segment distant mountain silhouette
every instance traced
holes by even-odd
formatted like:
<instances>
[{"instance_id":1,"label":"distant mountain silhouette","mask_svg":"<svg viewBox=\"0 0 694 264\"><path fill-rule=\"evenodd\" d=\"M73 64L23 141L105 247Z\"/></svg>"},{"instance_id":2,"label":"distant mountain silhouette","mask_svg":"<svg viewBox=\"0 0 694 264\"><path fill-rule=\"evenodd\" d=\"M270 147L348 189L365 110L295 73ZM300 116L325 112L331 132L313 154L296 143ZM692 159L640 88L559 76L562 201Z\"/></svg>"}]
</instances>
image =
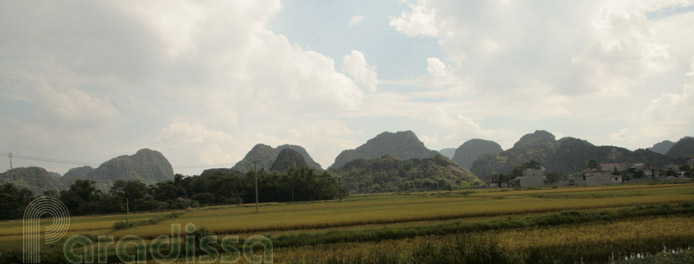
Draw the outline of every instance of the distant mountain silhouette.
<instances>
[{"instance_id":1,"label":"distant mountain silhouette","mask_svg":"<svg viewBox=\"0 0 694 264\"><path fill-rule=\"evenodd\" d=\"M308 167L308 166L303 157L299 152L290 148L286 148L281 150L277 157L277 158L271 167L270 171L286 172L293 168Z\"/></svg>"},{"instance_id":2,"label":"distant mountain silhouette","mask_svg":"<svg viewBox=\"0 0 694 264\"><path fill-rule=\"evenodd\" d=\"M495 155L503 151L502 147L497 143L492 141L480 139L472 139L467 141L457 148L455 151L454 157L451 159L463 168L468 169L472 166L472 164L479 156L489 154Z\"/></svg>"},{"instance_id":3,"label":"distant mountain silhouette","mask_svg":"<svg viewBox=\"0 0 694 264\"><path fill-rule=\"evenodd\" d=\"M454 159L453 158L455 154L456 149L454 148L446 148L439 150L439 153L444 156L450 159Z\"/></svg>"},{"instance_id":4,"label":"distant mountain silhouette","mask_svg":"<svg viewBox=\"0 0 694 264\"><path fill-rule=\"evenodd\" d=\"M232 167L232 169L245 173L254 169L253 161L257 161L257 170L264 169L268 171L270 170L281 152L286 149L290 149L293 150L301 155L307 167L318 170L322 170L321 165L314 161L308 153L302 146L285 144L276 148L263 144L257 144L248 152L244 158Z\"/></svg>"},{"instance_id":5,"label":"distant mountain silhouette","mask_svg":"<svg viewBox=\"0 0 694 264\"><path fill-rule=\"evenodd\" d=\"M471 172L459 166L451 160L441 155L436 155L429 158L420 159L402 160L390 155L368 160L362 159L354 160L337 169L332 169L333 173L341 177L343 185L352 192L386 192L420 190L425 189L431 190L452 188L453 186L480 181Z\"/></svg>"},{"instance_id":6,"label":"distant mountain silhouette","mask_svg":"<svg viewBox=\"0 0 694 264\"><path fill-rule=\"evenodd\" d=\"M384 132L369 140L364 144L354 149L342 151L335 159L335 161L331 168L336 169L341 167L352 160L361 159L375 159L386 155L390 155L398 159L406 160L419 158L419 159L432 157L438 153L426 148L422 142L418 139L414 132L408 130L394 133L388 132Z\"/></svg>"},{"instance_id":7,"label":"distant mountain silhouette","mask_svg":"<svg viewBox=\"0 0 694 264\"><path fill-rule=\"evenodd\" d=\"M66 189L66 187L60 180L60 175L53 172L49 172L43 168L37 167L21 167L12 169L11 176L9 170L0 174L0 184L5 183L12 183L19 188L26 188L32 191L36 195L42 195L45 191L52 190L60 191Z\"/></svg>"},{"instance_id":8,"label":"distant mountain silhouette","mask_svg":"<svg viewBox=\"0 0 694 264\"><path fill-rule=\"evenodd\" d=\"M109 190L113 182L120 180L132 181L137 180L146 184L153 184L164 181L173 180L173 170L171 164L160 152L148 149L142 149L130 156L126 155L117 157L105 162L95 169L90 170L90 167L84 167L72 169L65 174L66 178L61 181L69 187L76 179L81 179L94 181L99 189L106 191Z\"/></svg>"},{"instance_id":9,"label":"distant mountain silhouette","mask_svg":"<svg viewBox=\"0 0 694 264\"><path fill-rule=\"evenodd\" d=\"M668 140L664 140L664 141L654 144L653 147L647 149L654 152L665 155L675 144L676 143Z\"/></svg>"},{"instance_id":10,"label":"distant mountain silhouette","mask_svg":"<svg viewBox=\"0 0 694 264\"><path fill-rule=\"evenodd\" d=\"M596 146L584 140L568 137L555 141L553 135L545 131L536 131L535 133L524 135L512 148L495 155L482 155L473 163L470 169L475 175L482 177L486 175L502 173L507 174L511 172L513 168L531 160L535 160L545 167L548 172L556 172L568 174L577 172L586 167L586 162L594 158L600 163L645 163L659 168L673 161L669 157L647 150L640 149L635 151L613 146Z\"/></svg>"}]
</instances>

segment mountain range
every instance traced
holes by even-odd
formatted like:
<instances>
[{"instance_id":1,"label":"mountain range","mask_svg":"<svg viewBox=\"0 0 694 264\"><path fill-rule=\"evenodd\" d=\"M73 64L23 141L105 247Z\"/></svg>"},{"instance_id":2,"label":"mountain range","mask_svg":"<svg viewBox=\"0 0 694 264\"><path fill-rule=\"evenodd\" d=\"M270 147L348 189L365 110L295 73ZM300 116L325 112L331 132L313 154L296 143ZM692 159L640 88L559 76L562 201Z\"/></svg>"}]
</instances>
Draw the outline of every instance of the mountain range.
<instances>
[{"instance_id":1,"label":"mountain range","mask_svg":"<svg viewBox=\"0 0 694 264\"><path fill-rule=\"evenodd\" d=\"M683 138L670 149L666 155L643 149L632 151L624 148L613 146L596 146L585 140L569 137L556 140L553 134L546 131L539 130L525 135L511 148L496 155L482 155L473 163L470 169L475 175L482 176L501 173L508 174L513 168L531 160L535 160L544 166L548 172L556 172L568 174L577 172L585 168L587 161L594 158L600 163L643 163L658 167L662 167L673 162L673 158L685 155L694 155L694 141L691 137Z\"/></svg>"},{"instance_id":2,"label":"mountain range","mask_svg":"<svg viewBox=\"0 0 694 264\"><path fill-rule=\"evenodd\" d=\"M143 183L148 184L153 184L164 181L173 180L174 175L172 166L166 158L160 152L148 149L141 149L133 155L125 155L114 158L103 163L96 170L88 166L70 169L60 180L66 186L70 185L78 179L95 181L97 188L106 191L116 180L124 180L129 181L138 180Z\"/></svg>"},{"instance_id":3,"label":"mountain range","mask_svg":"<svg viewBox=\"0 0 694 264\"><path fill-rule=\"evenodd\" d=\"M108 191L113 183L118 180L124 180L129 181L138 180L146 184L152 184L173 179L173 170L171 165L167 159L159 152L148 149L142 149L133 155L129 156L125 155L117 157L103 163L96 169L88 166L80 167L71 169L61 177L58 173L47 171L43 168L38 167L16 168L11 171L11 178L10 171L0 174L0 183L11 182L16 186L20 188L26 188L32 191L36 195L40 195L49 190L53 190L58 191L66 189L78 179L94 181L97 188L103 191Z\"/></svg>"},{"instance_id":4,"label":"mountain range","mask_svg":"<svg viewBox=\"0 0 694 264\"><path fill-rule=\"evenodd\" d=\"M496 142L479 139L468 140L456 149L441 149L442 153L448 155L451 159L426 148L412 131L383 132L355 149L345 150L336 157L329 171L343 176L348 183L378 183L377 188L370 186L368 191L376 190L390 191L404 183L423 184L440 180L442 184L454 185L463 182L470 182L490 174L509 173L516 167L530 160L538 161L547 171L568 174L583 170L590 159L595 159L600 163L644 163L659 168L676 162L684 157L694 157L694 137L685 137L676 142L666 141L660 142L648 149L631 150L614 146L596 146L585 140L569 137L558 139L547 131L539 130L522 136L511 148L504 151ZM116 157L94 168L88 166L73 168L62 176L38 167L18 168L0 174L0 183L11 182L20 187L25 187L38 195L48 190L64 190L78 179L94 181L99 189L107 191L116 180L138 180L146 184L153 184L173 179L173 169L168 160L159 152L142 148L133 155ZM292 168L305 167L322 170L320 164L316 163L303 147L295 145L282 145L275 148L262 144L257 144L231 169L242 172L253 170L253 161L257 161L258 168L270 171L285 172ZM355 190L361 190L362 186L353 186Z\"/></svg>"},{"instance_id":5,"label":"mountain range","mask_svg":"<svg viewBox=\"0 0 694 264\"><path fill-rule=\"evenodd\" d=\"M276 148L263 144L257 144L247 153L243 159L235 164L231 169L245 173L254 169L254 161L258 163L256 165L258 170L263 169L270 171L281 152L286 149L290 149L300 154L303 159L303 161L307 167L318 170L322 170L321 165L314 161L308 153L303 147L296 145L288 145L290 144L281 145Z\"/></svg>"}]
</instances>

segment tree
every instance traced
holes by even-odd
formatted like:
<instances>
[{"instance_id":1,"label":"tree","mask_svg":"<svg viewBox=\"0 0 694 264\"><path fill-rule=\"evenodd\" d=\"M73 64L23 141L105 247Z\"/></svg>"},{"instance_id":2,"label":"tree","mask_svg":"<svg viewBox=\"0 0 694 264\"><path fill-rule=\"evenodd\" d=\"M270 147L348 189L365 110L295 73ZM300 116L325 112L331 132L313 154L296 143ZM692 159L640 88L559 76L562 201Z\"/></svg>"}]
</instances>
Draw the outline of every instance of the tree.
<instances>
[{"instance_id":1,"label":"tree","mask_svg":"<svg viewBox=\"0 0 694 264\"><path fill-rule=\"evenodd\" d=\"M540 169L541 167L540 163L537 162L533 160L529 160L531 161L528 161L519 166L515 167L512 171L512 175L516 177L519 177L523 175L523 171L527 169Z\"/></svg>"},{"instance_id":2,"label":"tree","mask_svg":"<svg viewBox=\"0 0 694 264\"><path fill-rule=\"evenodd\" d=\"M551 184L555 184L557 183L565 177L563 174L556 172L551 172L553 173L548 173L546 176L547 183Z\"/></svg>"},{"instance_id":3,"label":"tree","mask_svg":"<svg viewBox=\"0 0 694 264\"><path fill-rule=\"evenodd\" d=\"M22 218L24 211L26 207L34 198L33 193L29 190L25 188L17 188L14 184L10 183L5 183L0 186L0 212L3 212L0 215L0 219L17 219Z\"/></svg>"},{"instance_id":4,"label":"tree","mask_svg":"<svg viewBox=\"0 0 694 264\"><path fill-rule=\"evenodd\" d=\"M597 169L599 166L599 164L598 164L596 159L595 158L591 158L593 159L590 159L586 167L586 168L593 169Z\"/></svg>"}]
</instances>

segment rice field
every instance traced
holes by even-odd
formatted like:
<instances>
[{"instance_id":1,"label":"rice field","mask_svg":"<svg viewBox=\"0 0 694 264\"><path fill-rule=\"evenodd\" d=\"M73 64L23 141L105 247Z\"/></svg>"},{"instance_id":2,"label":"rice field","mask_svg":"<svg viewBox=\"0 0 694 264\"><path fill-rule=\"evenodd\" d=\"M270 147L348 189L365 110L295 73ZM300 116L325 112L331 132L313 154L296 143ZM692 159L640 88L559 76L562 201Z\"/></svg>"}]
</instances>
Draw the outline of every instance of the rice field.
<instances>
[{"instance_id":1,"label":"rice field","mask_svg":"<svg viewBox=\"0 0 694 264\"><path fill-rule=\"evenodd\" d=\"M241 240L254 235L265 235L275 243L274 258L275 263L446 263L484 252L481 256L496 257L495 262L485 262L480 259L479 263L534 263L533 259L556 260L560 263L572 263L577 260L589 263L604 263L620 259L636 253L654 253L668 248L681 249L694 246L694 215L687 206L694 201L694 183L603 186L593 187L548 188L524 190L504 189L478 189L432 192L354 195L342 200L299 203L262 203L258 214L254 205L222 206L200 208L188 211L178 211L180 216L153 224L121 229L114 229L115 222L146 220L165 216L172 212L157 212L137 214L72 217L68 235L114 236L116 240L128 235L137 235L149 243L157 236L171 234L171 224L194 224L198 229L203 227L219 236L228 235L239 235ZM20 250L22 245L22 220L0 221L0 251L7 255ZM621 217L623 208L646 208L650 205L662 206L634 216ZM555 218L571 220L555 224L541 224ZM673 213L659 213L670 208L685 208ZM565 214L569 210L578 215ZM239 263L246 261L242 256Z\"/></svg>"}]
</instances>

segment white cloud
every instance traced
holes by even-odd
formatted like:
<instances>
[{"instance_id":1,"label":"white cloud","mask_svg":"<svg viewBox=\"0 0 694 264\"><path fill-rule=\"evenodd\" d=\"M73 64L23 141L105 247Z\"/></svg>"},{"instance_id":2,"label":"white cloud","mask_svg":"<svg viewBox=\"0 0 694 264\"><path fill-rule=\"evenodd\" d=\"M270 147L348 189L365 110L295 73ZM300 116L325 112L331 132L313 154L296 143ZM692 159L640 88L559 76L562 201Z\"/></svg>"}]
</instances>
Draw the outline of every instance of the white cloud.
<instances>
[{"instance_id":1,"label":"white cloud","mask_svg":"<svg viewBox=\"0 0 694 264\"><path fill-rule=\"evenodd\" d=\"M453 148L472 137L487 138L509 147L518 137L539 127L607 144L641 145L692 133L692 80L679 81L689 68L694 40L694 12L679 12L678 7L693 5L692 1L581 1L561 2L485 1L474 4L450 0L421 0L401 5L406 9L388 20L392 29L415 39L400 44L431 50L425 43L437 42L443 52L421 55L421 65L412 66L422 72L404 80L383 80L384 73L378 75L374 61L386 59L369 45L338 48L351 51L335 66L335 59L305 47L311 46L270 30L270 22L283 8L280 0L263 1L184 1L180 2L142 1L132 4L115 1L43 3L0 2L0 58L0 101L3 112L0 119L8 128L0 131L1 144L29 154L54 153L81 160L131 153L139 147L151 146L162 150L176 166L234 164L256 143L303 145L326 168L341 150L355 147L384 130L414 129L429 144ZM403 40L403 36L375 36L375 41ZM349 24L355 27L367 19L360 15L350 18ZM315 33L329 39L331 34ZM641 127L642 122L656 124Z\"/></svg>"},{"instance_id":2,"label":"white cloud","mask_svg":"<svg viewBox=\"0 0 694 264\"><path fill-rule=\"evenodd\" d=\"M78 121L82 133L36 134L54 142L78 142L86 133L93 142L111 142L116 138L124 145L141 147L155 145L167 151L175 164L189 164L190 160L204 165L234 163L255 143L261 142L281 144L292 138L283 135L288 124L305 116L319 115L317 122L331 120L334 113L359 109L364 98L364 89L376 90L378 82L375 67L367 64L361 52L356 51L349 55L343 72L338 71L332 58L311 50L307 50L268 29L266 24L281 8L280 1L237 2L217 1L204 2L186 1L171 4L158 1L143 1L131 4L114 1L85 4L70 1L60 4L45 3L39 8L32 4L3 2L0 7L0 30L9 41L0 42L0 76L0 100L24 102L39 110L29 114L34 117L22 120L22 127L49 131L61 126L68 130ZM35 148L39 151L47 146L15 139L17 149ZM282 129L275 127L265 136L257 131L263 131L264 124L273 122L285 125ZM99 146L81 143L93 153L103 153ZM96 129L97 126L111 129L107 134ZM3 131L0 136L19 136Z\"/></svg>"},{"instance_id":3,"label":"white cloud","mask_svg":"<svg viewBox=\"0 0 694 264\"><path fill-rule=\"evenodd\" d=\"M351 17L349 22L349 26L356 26L362 23L365 17L362 15L356 15L358 16L353 16Z\"/></svg>"},{"instance_id":4,"label":"white cloud","mask_svg":"<svg viewBox=\"0 0 694 264\"><path fill-rule=\"evenodd\" d=\"M624 142L647 139L654 143L664 139L676 140L685 135L694 127L694 85L694 56L691 60L690 71L685 74L685 82L680 93L667 93L653 100L649 103L638 117L631 121L628 126L616 132L610 133L610 139L619 142Z\"/></svg>"},{"instance_id":5,"label":"white cloud","mask_svg":"<svg viewBox=\"0 0 694 264\"><path fill-rule=\"evenodd\" d=\"M679 100L667 94L676 88L672 81L691 55L691 48L684 48L694 44L694 36L687 25L694 21L694 12L674 12L654 20L652 14L694 5L694 1L587 1L542 3L511 1L486 1L473 5L464 2L444 0L420 0L409 4L399 16L390 18L390 26L408 37L429 36L437 38L447 57L427 59L427 77L414 80L384 82L390 84L418 83L425 87L435 87L435 81L424 85L423 80L445 80L446 87L457 84L469 90L460 93L448 92L448 98L459 100L460 107L448 100L436 103L450 110L455 109L476 120L484 120L488 117L502 117L529 123L550 123L557 130L563 130L564 120L613 128L620 125L624 126L654 98L660 98L659 105ZM690 125L680 122L687 119L683 106L677 104L666 114L659 114L670 135L691 133ZM601 139L599 143L614 144L607 140L608 131L583 128L568 135L592 139ZM621 142L629 147L651 141L644 136L633 135ZM468 120L459 120L458 124L465 124L471 131L475 129L475 123ZM632 130L626 129L622 136L629 135ZM651 129L651 134L663 129ZM448 119L455 119L453 113ZM611 138L621 138L616 134Z\"/></svg>"},{"instance_id":6,"label":"white cloud","mask_svg":"<svg viewBox=\"0 0 694 264\"><path fill-rule=\"evenodd\" d=\"M405 34L410 37L421 35L428 36L436 36L439 34L439 30L436 24L437 23L436 16L436 10L429 7L425 1L419 1L416 3L408 3L409 10L403 11L400 16L394 16L389 18L391 26L395 27L400 32Z\"/></svg>"},{"instance_id":7,"label":"white cloud","mask_svg":"<svg viewBox=\"0 0 694 264\"><path fill-rule=\"evenodd\" d=\"M350 54L345 56L343 60L343 71L353 77L355 81L359 83L370 91L372 92L376 91L379 82L378 77L375 66L371 66L367 64L365 57L363 53L357 50L353 50Z\"/></svg>"}]
</instances>

